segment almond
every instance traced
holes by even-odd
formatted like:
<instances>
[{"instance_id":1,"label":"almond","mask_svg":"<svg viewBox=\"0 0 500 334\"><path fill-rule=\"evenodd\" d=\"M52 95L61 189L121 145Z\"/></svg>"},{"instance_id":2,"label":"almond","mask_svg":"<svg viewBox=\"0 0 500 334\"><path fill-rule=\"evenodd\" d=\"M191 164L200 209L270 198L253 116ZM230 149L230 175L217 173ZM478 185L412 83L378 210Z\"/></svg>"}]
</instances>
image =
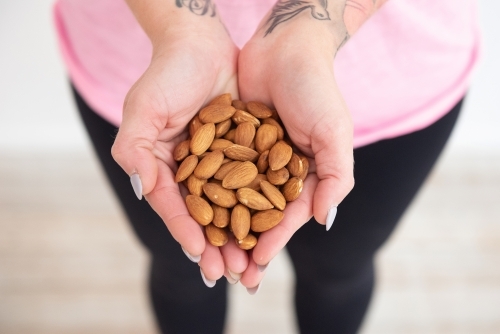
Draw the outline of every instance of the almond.
<instances>
[{"instance_id":1,"label":"almond","mask_svg":"<svg viewBox=\"0 0 500 334\"><path fill-rule=\"evenodd\" d=\"M208 225L213 219L213 211L209 203L201 197L193 195L187 195L186 200L186 205L189 212L195 221L204 226Z\"/></svg>"},{"instance_id":2,"label":"almond","mask_svg":"<svg viewBox=\"0 0 500 334\"><path fill-rule=\"evenodd\" d=\"M268 169L266 174L268 181L272 184L277 185L281 185L285 183L289 178L289 173L287 169L283 168L276 171L272 171L271 169Z\"/></svg>"},{"instance_id":3,"label":"almond","mask_svg":"<svg viewBox=\"0 0 500 334\"><path fill-rule=\"evenodd\" d=\"M235 131L235 129L231 129L224 135L224 139L226 139L230 141L234 142L235 134L236 129Z\"/></svg>"},{"instance_id":4,"label":"almond","mask_svg":"<svg viewBox=\"0 0 500 334\"><path fill-rule=\"evenodd\" d=\"M284 197L288 202L293 201L298 198L303 188L303 180L298 177L292 177L284 184L282 188L282 192Z\"/></svg>"},{"instance_id":5,"label":"almond","mask_svg":"<svg viewBox=\"0 0 500 334\"><path fill-rule=\"evenodd\" d=\"M301 156L302 166L303 164L303 170L300 176L298 177L300 178L304 181L306 178L308 173L309 165L309 161L307 157L303 156Z\"/></svg>"},{"instance_id":6,"label":"almond","mask_svg":"<svg viewBox=\"0 0 500 334\"><path fill-rule=\"evenodd\" d=\"M228 209L222 207L215 204L212 204L212 209L214 213L213 222L214 225L220 228L225 228L223 227L229 226L228 225L230 221L230 213Z\"/></svg>"},{"instance_id":7,"label":"almond","mask_svg":"<svg viewBox=\"0 0 500 334\"><path fill-rule=\"evenodd\" d=\"M191 155L184 159L184 160L180 165L177 171L175 178L175 182L181 182L188 178L193 172L195 169L198 163L198 157L195 155Z\"/></svg>"},{"instance_id":8,"label":"almond","mask_svg":"<svg viewBox=\"0 0 500 334\"><path fill-rule=\"evenodd\" d=\"M244 111L247 111L246 106L247 105L243 102L239 100L233 100L232 102L232 106L236 108L237 109Z\"/></svg>"},{"instance_id":9,"label":"almond","mask_svg":"<svg viewBox=\"0 0 500 334\"><path fill-rule=\"evenodd\" d=\"M220 138L224 136L230 129L232 124L232 120L230 119L229 119L216 124L216 129L215 138Z\"/></svg>"},{"instance_id":10,"label":"almond","mask_svg":"<svg viewBox=\"0 0 500 334\"><path fill-rule=\"evenodd\" d=\"M303 164L301 158L295 153L293 153L291 158L289 162L286 166L291 175L295 177L299 177L302 174L303 170Z\"/></svg>"},{"instance_id":11,"label":"almond","mask_svg":"<svg viewBox=\"0 0 500 334\"><path fill-rule=\"evenodd\" d=\"M223 164L215 174L214 177L217 181L218 180L222 181L224 178L229 172L231 170L237 166L238 165L243 163L244 162L236 161L232 161L226 164Z\"/></svg>"},{"instance_id":12,"label":"almond","mask_svg":"<svg viewBox=\"0 0 500 334\"><path fill-rule=\"evenodd\" d=\"M241 240L235 239L236 243L238 246L240 248L244 250L249 250L253 248L254 248L257 243L257 239L254 235L250 234L249 233L246 237Z\"/></svg>"},{"instance_id":13,"label":"almond","mask_svg":"<svg viewBox=\"0 0 500 334\"><path fill-rule=\"evenodd\" d=\"M191 121L189 124L189 131L190 137L193 137L194 134L203 124L200 120L197 114Z\"/></svg>"},{"instance_id":14,"label":"almond","mask_svg":"<svg viewBox=\"0 0 500 334\"><path fill-rule=\"evenodd\" d=\"M190 152L189 147L190 140L186 140L181 142L175 147L173 154L174 160L177 161L181 161L183 160L188 156Z\"/></svg>"},{"instance_id":15,"label":"almond","mask_svg":"<svg viewBox=\"0 0 500 334\"><path fill-rule=\"evenodd\" d=\"M269 161L269 166L271 170L275 171L280 169L286 166L290 160L293 152L292 147L282 140L279 140L270 150L268 159Z\"/></svg>"},{"instance_id":16,"label":"almond","mask_svg":"<svg viewBox=\"0 0 500 334\"><path fill-rule=\"evenodd\" d=\"M220 184L209 182L203 185L203 190L206 196L214 203L222 207L229 208L235 206L238 202L234 191L223 188Z\"/></svg>"},{"instance_id":17,"label":"almond","mask_svg":"<svg viewBox=\"0 0 500 334\"><path fill-rule=\"evenodd\" d=\"M194 134L191 139L190 144L190 149L192 154L197 155L201 155L209 148L213 141L215 136L215 127L214 123L208 123L201 126Z\"/></svg>"},{"instance_id":18,"label":"almond","mask_svg":"<svg viewBox=\"0 0 500 334\"><path fill-rule=\"evenodd\" d=\"M257 118L263 119L271 117L273 113L272 113L271 109L261 102L252 101L247 103L246 107L247 107L248 112Z\"/></svg>"},{"instance_id":19,"label":"almond","mask_svg":"<svg viewBox=\"0 0 500 334\"><path fill-rule=\"evenodd\" d=\"M221 150L217 150L207 154L198 164L194 170L194 174L197 178L202 179L207 179L213 176L217 172L221 165L224 158L224 154Z\"/></svg>"},{"instance_id":20,"label":"almond","mask_svg":"<svg viewBox=\"0 0 500 334\"><path fill-rule=\"evenodd\" d=\"M268 230L272 228L278 224L284 217L284 213L278 210L274 209L269 210L261 211L254 214L251 218L251 230L255 232L263 232Z\"/></svg>"},{"instance_id":21,"label":"almond","mask_svg":"<svg viewBox=\"0 0 500 334\"><path fill-rule=\"evenodd\" d=\"M257 174L257 175L253 181L245 187L252 189L256 191L260 191L261 189L260 181L267 181L267 178L265 174Z\"/></svg>"},{"instance_id":22,"label":"almond","mask_svg":"<svg viewBox=\"0 0 500 334\"><path fill-rule=\"evenodd\" d=\"M274 208L273 204L264 196L256 191L249 188L241 188L236 191L236 196L239 202L243 204L249 208L257 210L266 210Z\"/></svg>"},{"instance_id":23,"label":"almond","mask_svg":"<svg viewBox=\"0 0 500 334\"><path fill-rule=\"evenodd\" d=\"M225 176L222 181L222 186L227 189L237 189L245 186L249 184L254 180L258 173L257 168L252 162L246 161L237 165L228 172Z\"/></svg>"},{"instance_id":24,"label":"almond","mask_svg":"<svg viewBox=\"0 0 500 334\"><path fill-rule=\"evenodd\" d=\"M265 173L267 170L269 166L268 158L269 152L269 150L265 150L267 151L262 152L259 157L257 162L256 165L258 169L259 173Z\"/></svg>"},{"instance_id":25,"label":"almond","mask_svg":"<svg viewBox=\"0 0 500 334\"><path fill-rule=\"evenodd\" d=\"M245 122L251 122L256 128L260 126L260 121L255 117L246 111L238 110L238 108L232 117L232 120L238 125Z\"/></svg>"},{"instance_id":26,"label":"almond","mask_svg":"<svg viewBox=\"0 0 500 334\"><path fill-rule=\"evenodd\" d=\"M236 110L233 106L229 105L214 105L209 105L200 110L199 118L202 123L219 123L229 119L233 116Z\"/></svg>"},{"instance_id":27,"label":"almond","mask_svg":"<svg viewBox=\"0 0 500 334\"><path fill-rule=\"evenodd\" d=\"M262 191L266 197L276 208L280 210L284 210L286 206L286 200L284 196L277 187L267 181L261 181L260 186Z\"/></svg>"},{"instance_id":28,"label":"almond","mask_svg":"<svg viewBox=\"0 0 500 334\"><path fill-rule=\"evenodd\" d=\"M214 140L209 148L209 150L214 151L219 150L223 150L228 147L234 144L234 143L228 140L219 138L218 139L214 139Z\"/></svg>"},{"instance_id":29,"label":"almond","mask_svg":"<svg viewBox=\"0 0 500 334\"><path fill-rule=\"evenodd\" d=\"M226 244L228 240L228 236L226 231L224 229L217 227L212 224L208 224L210 225L205 226L205 232L208 240L212 245L220 247Z\"/></svg>"},{"instance_id":30,"label":"almond","mask_svg":"<svg viewBox=\"0 0 500 334\"><path fill-rule=\"evenodd\" d=\"M231 215L231 229L233 233L238 240L242 240L247 236L250 229L251 222L251 218L249 209L245 206L241 204L237 204L233 209Z\"/></svg>"},{"instance_id":31,"label":"almond","mask_svg":"<svg viewBox=\"0 0 500 334\"><path fill-rule=\"evenodd\" d=\"M279 140L283 140L284 138L284 130L283 128L278 121L272 118L265 118L267 119L263 119L262 122L263 124L267 124L275 126L277 129L277 139Z\"/></svg>"},{"instance_id":32,"label":"almond","mask_svg":"<svg viewBox=\"0 0 500 334\"><path fill-rule=\"evenodd\" d=\"M251 145L254 139L256 132L256 130L253 124L249 122L243 122L237 126L235 133L234 143L240 145L248 147Z\"/></svg>"},{"instance_id":33,"label":"almond","mask_svg":"<svg viewBox=\"0 0 500 334\"><path fill-rule=\"evenodd\" d=\"M224 153L228 158L239 161L250 161L254 162L258 159L259 155L260 154L256 151L250 148L243 146L235 144L225 149L224 148Z\"/></svg>"},{"instance_id":34,"label":"almond","mask_svg":"<svg viewBox=\"0 0 500 334\"><path fill-rule=\"evenodd\" d=\"M226 93L216 97L210 101L209 105L223 105L230 106L232 102L230 93Z\"/></svg>"},{"instance_id":35,"label":"almond","mask_svg":"<svg viewBox=\"0 0 500 334\"><path fill-rule=\"evenodd\" d=\"M274 146L277 140L277 129L275 126L268 124L262 124L258 129L255 138L255 144L256 150L260 153L265 152L263 151L270 150Z\"/></svg>"},{"instance_id":36,"label":"almond","mask_svg":"<svg viewBox=\"0 0 500 334\"><path fill-rule=\"evenodd\" d=\"M207 183L207 179L199 179L193 174L191 174L187 179L186 186L191 194L193 195L200 196L200 198L203 194L203 185Z\"/></svg>"}]
</instances>

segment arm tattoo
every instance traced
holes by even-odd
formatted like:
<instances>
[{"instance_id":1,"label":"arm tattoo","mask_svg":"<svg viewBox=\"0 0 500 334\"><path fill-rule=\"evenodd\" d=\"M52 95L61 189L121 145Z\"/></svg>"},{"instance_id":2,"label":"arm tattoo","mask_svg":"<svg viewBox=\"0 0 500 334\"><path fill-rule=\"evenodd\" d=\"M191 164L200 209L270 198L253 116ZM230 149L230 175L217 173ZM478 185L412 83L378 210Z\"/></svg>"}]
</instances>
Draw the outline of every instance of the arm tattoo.
<instances>
[{"instance_id":1,"label":"arm tattoo","mask_svg":"<svg viewBox=\"0 0 500 334\"><path fill-rule=\"evenodd\" d=\"M207 14L211 17L216 16L216 8L215 4L213 4L211 0L176 0L176 6L180 8L186 7L193 13L200 16L203 16Z\"/></svg>"}]
</instances>

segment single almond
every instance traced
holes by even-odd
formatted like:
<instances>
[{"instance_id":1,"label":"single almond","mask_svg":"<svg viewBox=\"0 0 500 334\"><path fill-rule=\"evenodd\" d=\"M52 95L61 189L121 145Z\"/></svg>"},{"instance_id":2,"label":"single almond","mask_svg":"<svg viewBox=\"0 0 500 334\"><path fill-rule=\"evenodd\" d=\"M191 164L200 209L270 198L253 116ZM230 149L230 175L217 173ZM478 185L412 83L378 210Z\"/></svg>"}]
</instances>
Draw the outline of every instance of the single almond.
<instances>
[{"instance_id":1,"label":"single almond","mask_svg":"<svg viewBox=\"0 0 500 334\"><path fill-rule=\"evenodd\" d=\"M207 183L207 179L201 179L197 178L194 174L192 174L187 178L186 182L186 186L192 195L201 196L203 195L203 185Z\"/></svg>"},{"instance_id":2,"label":"single almond","mask_svg":"<svg viewBox=\"0 0 500 334\"><path fill-rule=\"evenodd\" d=\"M185 159L189 154L190 152L189 148L190 144L190 140L186 140L181 142L175 147L173 154L174 160L177 161L181 161Z\"/></svg>"},{"instance_id":3,"label":"single almond","mask_svg":"<svg viewBox=\"0 0 500 334\"><path fill-rule=\"evenodd\" d=\"M245 186L249 184L254 180L258 173L257 167L253 163L249 161L245 161L237 165L228 172L222 181L222 186L227 189L237 189Z\"/></svg>"},{"instance_id":4,"label":"single almond","mask_svg":"<svg viewBox=\"0 0 500 334\"><path fill-rule=\"evenodd\" d=\"M237 190L236 195L239 202L243 204L249 208L257 210L266 210L274 208L273 204L264 196L256 191L249 188L241 188Z\"/></svg>"},{"instance_id":5,"label":"single almond","mask_svg":"<svg viewBox=\"0 0 500 334\"><path fill-rule=\"evenodd\" d=\"M221 228L227 227L230 221L230 213L228 209L217 205L216 204L212 204L212 209L214 213L213 224L218 227Z\"/></svg>"},{"instance_id":6,"label":"single almond","mask_svg":"<svg viewBox=\"0 0 500 334\"><path fill-rule=\"evenodd\" d=\"M193 172L195 169L198 163L198 157L195 155L190 155L182 161L182 162L178 168L175 178L175 182L181 182L188 178Z\"/></svg>"},{"instance_id":7,"label":"single almond","mask_svg":"<svg viewBox=\"0 0 500 334\"><path fill-rule=\"evenodd\" d=\"M228 241L228 236L227 232L223 229L215 226L212 224L208 224L210 225L205 226L205 232L208 240L212 245L220 247L225 245Z\"/></svg>"},{"instance_id":8,"label":"single almond","mask_svg":"<svg viewBox=\"0 0 500 334\"><path fill-rule=\"evenodd\" d=\"M251 145L254 139L256 132L256 130L253 124L249 122L243 122L237 126L235 133L234 143L240 145L248 147Z\"/></svg>"},{"instance_id":9,"label":"single almond","mask_svg":"<svg viewBox=\"0 0 500 334\"><path fill-rule=\"evenodd\" d=\"M277 140L277 134L278 130L275 126L268 124L262 124L258 129L255 138L255 144L256 150L260 153L265 152L263 151L270 150L274 146Z\"/></svg>"},{"instance_id":10,"label":"single almond","mask_svg":"<svg viewBox=\"0 0 500 334\"><path fill-rule=\"evenodd\" d=\"M233 100L232 102L232 106L236 108L237 109L244 111L247 111L246 106L247 105L243 102L239 100Z\"/></svg>"},{"instance_id":11,"label":"single almond","mask_svg":"<svg viewBox=\"0 0 500 334\"><path fill-rule=\"evenodd\" d=\"M269 150L265 150L267 151L262 152L259 157L257 161L256 165L258 169L258 172L262 174L266 172L269 166L268 158L269 152Z\"/></svg>"},{"instance_id":12,"label":"single almond","mask_svg":"<svg viewBox=\"0 0 500 334\"><path fill-rule=\"evenodd\" d=\"M231 95L230 93L226 93L216 97L210 101L209 105L223 105L230 106L232 102Z\"/></svg>"},{"instance_id":13,"label":"single almond","mask_svg":"<svg viewBox=\"0 0 500 334\"><path fill-rule=\"evenodd\" d=\"M246 237L240 240L236 239L235 240L238 247L244 250L249 250L253 248L254 248L257 243L257 238L253 235L249 233Z\"/></svg>"},{"instance_id":14,"label":"single almond","mask_svg":"<svg viewBox=\"0 0 500 334\"><path fill-rule=\"evenodd\" d=\"M201 225L205 226L209 224L213 219L213 211L209 203L201 197L193 195L187 195L186 200L186 204L188 211L195 221L196 221Z\"/></svg>"},{"instance_id":15,"label":"single almond","mask_svg":"<svg viewBox=\"0 0 500 334\"><path fill-rule=\"evenodd\" d=\"M260 186L262 191L266 197L276 208L280 210L284 210L286 206L286 200L284 196L276 186L267 181L261 181Z\"/></svg>"},{"instance_id":16,"label":"single almond","mask_svg":"<svg viewBox=\"0 0 500 334\"><path fill-rule=\"evenodd\" d=\"M281 185L285 183L289 178L289 173L287 169L286 168L282 168L276 171L273 171L270 169L267 170L266 174L268 181L272 184L277 185Z\"/></svg>"},{"instance_id":17,"label":"single almond","mask_svg":"<svg viewBox=\"0 0 500 334\"><path fill-rule=\"evenodd\" d=\"M261 181L267 181L267 178L265 174L257 174L257 175L253 181L245 187L252 189L256 191L260 191L261 189L261 184L260 186Z\"/></svg>"},{"instance_id":18,"label":"single almond","mask_svg":"<svg viewBox=\"0 0 500 334\"><path fill-rule=\"evenodd\" d=\"M273 113L272 113L271 109L261 102L251 101L246 104L247 109L249 113L250 113L257 118L264 119L272 116Z\"/></svg>"},{"instance_id":19,"label":"single almond","mask_svg":"<svg viewBox=\"0 0 500 334\"><path fill-rule=\"evenodd\" d=\"M237 130L233 129L230 129L223 137L228 140L234 142L235 135L235 131Z\"/></svg>"},{"instance_id":20,"label":"single almond","mask_svg":"<svg viewBox=\"0 0 500 334\"><path fill-rule=\"evenodd\" d=\"M190 150L192 154L197 155L201 155L209 148L213 141L215 136L215 127L214 123L208 123L201 126L194 134L191 139L190 144Z\"/></svg>"},{"instance_id":21,"label":"single almond","mask_svg":"<svg viewBox=\"0 0 500 334\"><path fill-rule=\"evenodd\" d=\"M224 178L229 172L231 170L237 166L238 165L244 163L240 161L232 161L226 164L223 164L215 174L214 177L217 181L218 180L222 181Z\"/></svg>"},{"instance_id":22,"label":"single almond","mask_svg":"<svg viewBox=\"0 0 500 334\"><path fill-rule=\"evenodd\" d=\"M286 166L292 176L297 177L298 177L302 174L303 170L303 164L301 158L295 153L293 153L291 158L289 162Z\"/></svg>"},{"instance_id":23,"label":"single almond","mask_svg":"<svg viewBox=\"0 0 500 334\"><path fill-rule=\"evenodd\" d=\"M258 159L259 155L260 154L256 151L250 148L243 146L235 144L225 149L224 148L224 153L228 158L239 161L250 161L254 162Z\"/></svg>"},{"instance_id":24,"label":"single almond","mask_svg":"<svg viewBox=\"0 0 500 334\"><path fill-rule=\"evenodd\" d=\"M198 115L197 115L190 121L189 126L189 131L190 137L194 137L193 136L195 133L203 124L200 120Z\"/></svg>"},{"instance_id":25,"label":"single almond","mask_svg":"<svg viewBox=\"0 0 500 334\"><path fill-rule=\"evenodd\" d=\"M303 170L300 176L298 177L300 178L304 181L306 178L308 174L309 166L309 161L307 157L303 156L301 156L302 166L303 164Z\"/></svg>"},{"instance_id":26,"label":"single almond","mask_svg":"<svg viewBox=\"0 0 500 334\"><path fill-rule=\"evenodd\" d=\"M214 203L222 207L231 208L235 206L238 202L234 191L224 188L220 185L213 182L209 182L203 185L203 190L206 196Z\"/></svg>"},{"instance_id":27,"label":"single almond","mask_svg":"<svg viewBox=\"0 0 500 334\"><path fill-rule=\"evenodd\" d=\"M283 140L284 138L284 130L280 123L276 120L273 118L265 118L267 119L263 119L262 122L263 124L267 124L275 126L277 129L277 139L279 140Z\"/></svg>"},{"instance_id":28,"label":"single almond","mask_svg":"<svg viewBox=\"0 0 500 334\"><path fill-rule=\"evenodd\" d=\"M234 143L228 140L220 138L216 139L214 139L214 140L209 148L210 151L223 150L228 147L234 144Z\"/></svg>"},{"instance_id":29,"label":"single almond","mask_svg":"<svg viewBox=\"0 0 500 334\"><path fill-rule=\"evenodd\" d=\"M224 136L230 129L232 124L232 120L230 119L229 119L216 124L216 127L215 138L220 138Z\"/></svg>"},{"instance_id":30,"label":"single almond","mask_svg":"<svg viewBox=\"0 0 500 334\"><path fill-rule=\"evenodd\" d=\"M213 176L218 170L222 164L224 158L224 154L221 150L217 150L207 154L198 164L194 170L194 175L200 179L208 179Z\"/></svg>"},{"instance_id":31,"label":"single almond","mask_svg":"<svg viewBox=\"0 0 500 334\"><path fill-rule=\"evenodd\" d=\"M251 218L249 209L245 206L241 204L237 204L233 209L231 215L231 221L230 223L231 229L234 235L238 240L242 240L247 236L250 229L251 222Z\"/></svg>"},{"instance_id":32,"label":"single almond","mask_svg":"<svg viewBox=\"0 0 500 334\"><path fill-rule=\"evenodd\" d=\"M282 191L284 197L288 202L296 200L299 196L302 191L303 187L303 180L298 177L292 177L284 184L281 191Z\"/></svg>"},{"instance_id":33,"label":"single almond","mask_svg":"<svg viewBox=\"0 0 500 334\"><path fill-rule=\"evenodd\" d=\"M251 114L245 111L237 109L233 116L232 117L233 122L237 124L238 125L245 122L251 122L256 128L260 126L260 121L255 117Z\"/></svg>"},{"instance_id":34,"label":"single almond","mask_svg":"<svg viewBox=\"0 0 500 334\"><path fill-rule=\"evenodd\" d=\"M286 166L290 160L292 156L293 151L291 146L286 143L285 141L281 140L276 143L270 150L268 159L269 161L269 168L274 171L278 170Z\"/></svg>"},{"instance_id":35,"label":"single almond","mask_svg":"<svg viewBox=\"0 0 500 334\"><path fill-rule=\"evenodd\" d=\"M254 214L251 218L251 230L255 232L264 232L272 228L278 224L284 217L284 213L278 210L274 209L269 209L271 210L260 211Z\"/></svg>"},{"instance_id":36,"label":"single almond","mask_svg":"<svg viewBox=\"0 0 500 334\"><path fill-rule=\"evenodd\" d=\"M236 110L233 106L229 105L220 105L217 104L213 105L209 105L200 110L199 117L200 121L204 123L219 123L231 118L234 114Z\"/></svg>"}]
</instances>

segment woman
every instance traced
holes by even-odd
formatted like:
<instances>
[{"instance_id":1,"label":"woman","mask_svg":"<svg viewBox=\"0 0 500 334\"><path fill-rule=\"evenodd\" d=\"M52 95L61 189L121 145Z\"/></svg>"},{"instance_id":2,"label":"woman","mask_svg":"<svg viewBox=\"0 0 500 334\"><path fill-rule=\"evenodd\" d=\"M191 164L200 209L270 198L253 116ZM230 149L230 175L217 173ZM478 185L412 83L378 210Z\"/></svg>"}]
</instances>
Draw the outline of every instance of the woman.
<instances>
[{"instance_id":1,"label":"woman","mask_svg":"<svg viewBox=\"0 0 500 334\"><path fill-rule=\"evenodd\" d=\"M369 302L374 282L373 256L387 238L436 161L454 125L477 57L478 43L474 1L433 1L327 0L203 0L58 0L55 12L61 47L69 72L79 110L103 166L138 236L151 254L150 293L159 325L163 332L184 333L219 333L223 330L226 307L226 285L223 274L232 285L239 281L252 294L257 292L268 263L286 245L296 272L295 302L299 326L303 333L354 333L359 327ZM244 101L258 100L276 108L294 144L310 158L311 168L300 199L287 206L284 219L277 227L261 235L257 246L249 256L230 242L219 250L206 242L196 222L189 217L178 187L173 181L172 148L186 137L185 126L198 110L215 96L227 92ZM197 268L183 258L180 245L186 256L200 266L202 285ZM326 225L327 233L313 220Z\"/></svg>"}]
</instances>

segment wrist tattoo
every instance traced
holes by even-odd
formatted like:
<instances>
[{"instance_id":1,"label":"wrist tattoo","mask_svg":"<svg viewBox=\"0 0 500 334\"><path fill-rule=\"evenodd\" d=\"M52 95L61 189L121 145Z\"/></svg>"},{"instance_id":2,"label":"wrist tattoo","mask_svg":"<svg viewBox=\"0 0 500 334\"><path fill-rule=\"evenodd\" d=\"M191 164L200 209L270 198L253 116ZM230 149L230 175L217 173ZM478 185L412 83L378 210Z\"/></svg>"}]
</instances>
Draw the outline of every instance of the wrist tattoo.
<instances>
[{"instance_id":1,"label":"wrist tattoo","mask_svg":"<svg viewBox=\"0 0 500 334\"><path fill-rule=\"evenodd\" d=\"M189 9L193 13L200 16L208 15L211 17L216 17L216 7L214 3L210 0L176 0L176 6L180 8L185 7Z\"/></svg>"}]
</instances>

